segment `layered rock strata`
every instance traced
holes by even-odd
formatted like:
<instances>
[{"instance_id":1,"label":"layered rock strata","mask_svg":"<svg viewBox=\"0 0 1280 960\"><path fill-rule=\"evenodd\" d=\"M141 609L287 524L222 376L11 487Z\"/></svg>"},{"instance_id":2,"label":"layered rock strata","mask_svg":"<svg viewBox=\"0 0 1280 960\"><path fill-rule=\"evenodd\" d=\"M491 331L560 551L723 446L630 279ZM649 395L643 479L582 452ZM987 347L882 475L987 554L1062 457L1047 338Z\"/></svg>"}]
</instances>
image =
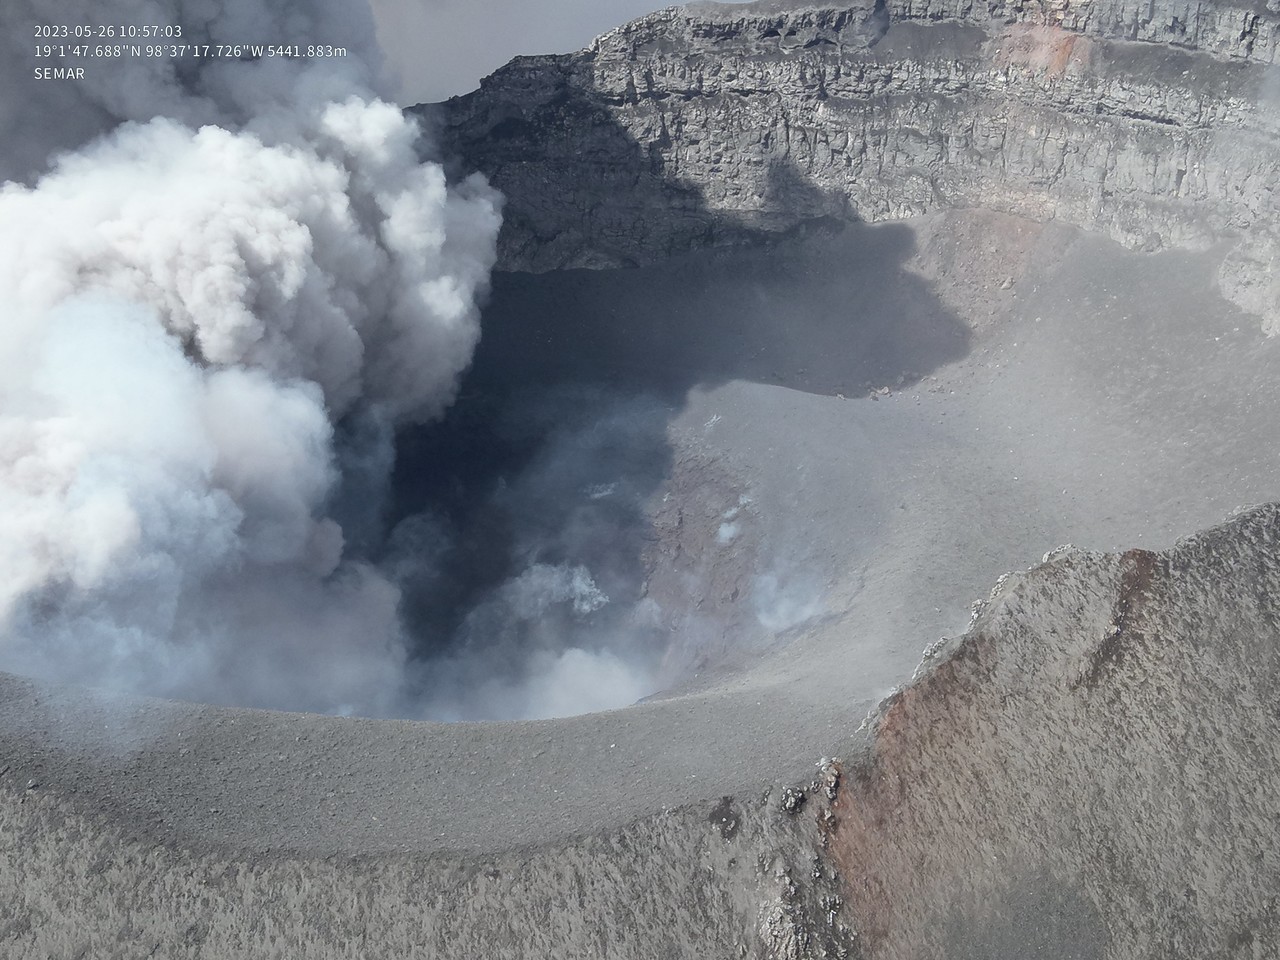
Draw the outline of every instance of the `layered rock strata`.
<instances>
[{"instance_id":1,"label":"layered rock strata","mask_svg":"<svg viewBox=\"0 0 1280 960\"><path fill-rule=\"evenodd\" d=\"M1101 230L1130 246L1203 245L1228 237L1239 247L1224 269L1224 290L1255 313L1273 314L1277 293L1264 275L1276 246L1280 77L1273 68L1280 14L1261 5L1151 3L998 4L882 2L835 7L782 3L672 8L621 26L576 55L519 58L484 81L479 91L443 104L442 139L467 167L484 171L508 197L500 265L520 270L637 264L688 249L774 235L833 219L886 220L949 208L977 207Z\"/></svg>"}]
</instances>

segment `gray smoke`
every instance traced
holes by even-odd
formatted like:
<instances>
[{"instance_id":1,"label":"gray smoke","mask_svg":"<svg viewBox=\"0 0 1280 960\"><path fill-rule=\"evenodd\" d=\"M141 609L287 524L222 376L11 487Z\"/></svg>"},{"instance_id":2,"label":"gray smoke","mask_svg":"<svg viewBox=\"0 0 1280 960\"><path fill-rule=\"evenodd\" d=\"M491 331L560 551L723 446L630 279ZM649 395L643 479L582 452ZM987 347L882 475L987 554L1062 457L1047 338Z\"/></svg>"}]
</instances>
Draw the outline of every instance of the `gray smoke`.
<instances>
[{"instance_id":1,"label":"gray smoke","mask_svg":"<svg viewBox=\"0 0 1280 960\"><path fill-rule=\"evenodd\" d=\"M10 0L0 12L0 171L15 179L0 188L0 517L0 668L125 690L278 707L382 713L407 712L400 689L407 649L393 580L346 549L340 517L359 517L361 499L380 497L388 463L365 455L364 470L347 470L337 439L350 423L381 424L382 443L396 425L430 420L449 404L479 335L477 301L487 283L500 216L498 196L479 178L449 185L439 165L419 163L419 131L380 96L379 66L368 10L345 0L300 0L269 5L231 0L81 0L54 5ZM332 43L346 47L348 57L315 62L140 59L93 63L83 84L30 79L30 47L38 23L182 25L187 42Z\"/></svg>"},{"instance_id":2,"label":"gray smoke","mask_svg":"<svg viewBox=\"0 0 1280 960\"><path fill-rule=\"evenodd\" d=\"M642 556L653 535L647 502L670 466L665 426L671 411L651 397L616 395L606 388L579 384L521 390L505 405L491 442L531 448L529 459L473 482L464 536L437 512L412 514L396 524L382 568L401 586L414 635L435 641L409 672L428 717L447 720L508 719L561 716L628 705L658 690L660 662L670 636L659 605L645 594L653 559ZM460 583L446 574L468 565Z\"/></svg>"},{"instance_id":3,"label":"gray smoke","mask_svg":"<svg viewBox=\"0 0 1280 960\"><path fill-rule=\"evenodd\" d=\"M293 121L317 106L356 94L388 100L392 91L384 73L371 14L365 2L337 0L99 0L7 0L0 12L0 128L4 133L0 176L25 177L44 168L55 151L75 148L124 121L146 122L161 115L194 127L212 123L236 130L248 127L270 134L295 132ZM220 57L146 55L148 44L224 45L330 45L344 49L347 55L308 62L268 57L253 61ZM86 67L84 81L33 80L33 67L61 65L59 61L33 58L36 46L43 43L85 44L94 49L119 43L140 44L144 55L68 60L66 65ZM174 37L122 40L122 29L178 29ZM37 28L59 26L89 29L88 37L43 38Z\"/></svg>"}]
</instances>

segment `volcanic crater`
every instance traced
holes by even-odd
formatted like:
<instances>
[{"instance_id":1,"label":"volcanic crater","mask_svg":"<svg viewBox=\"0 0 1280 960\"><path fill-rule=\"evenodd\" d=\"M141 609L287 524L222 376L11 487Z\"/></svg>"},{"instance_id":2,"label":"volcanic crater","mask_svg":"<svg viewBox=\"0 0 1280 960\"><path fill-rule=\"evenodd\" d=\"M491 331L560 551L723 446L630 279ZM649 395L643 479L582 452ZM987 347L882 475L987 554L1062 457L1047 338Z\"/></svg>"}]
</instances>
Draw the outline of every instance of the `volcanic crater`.
<instances>
[{"instance_id":1,"label":"volcanic crater","mask_svg":"<svg viewBox=\"0 0 1280 960\"><path fill-rule=\"evenodd\" d=\"M474 361L442 422L401 431L391 509L402 519L433 505L458 532L444 578L406 600L420 635L450 639L418 650L424 694L458 723L363 719L112 697L12 676L0 678L0 948L10 956L393 957L1113 958L1271 955L1280 940L1273 811L1278 809L1280 501L1280 291L1270 268L1278 246L1277 11L1254 3L870 3L836 6L772 0L671 8L618 28L575 55L518 58L461 99L416 108L459 171L480 170L506 197L498 263ZM502 664L499 691L520 687L535 659L576 645L621 664L628 679L606 697L494 706L450 695L484 688L467 663ZM467 617L477 598L530 565L587 572L605 604L567 587L549 616L511 626Z\"/></svg>"}]
</instances>

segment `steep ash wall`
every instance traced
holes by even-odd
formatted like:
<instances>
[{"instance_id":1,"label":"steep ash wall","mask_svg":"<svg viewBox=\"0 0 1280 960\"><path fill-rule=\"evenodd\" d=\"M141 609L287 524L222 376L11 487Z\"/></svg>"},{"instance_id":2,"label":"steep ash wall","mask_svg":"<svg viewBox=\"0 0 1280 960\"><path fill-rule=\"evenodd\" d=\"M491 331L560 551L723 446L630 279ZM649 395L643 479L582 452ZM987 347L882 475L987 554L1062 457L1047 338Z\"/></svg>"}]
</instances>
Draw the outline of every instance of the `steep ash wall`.
<instances>
[{"instance_id":1,"label":"steep ash wall","mask_svg":"<svg viewBox=\"0 0 1280 960\"><path fill-rule=\"evenodd\" d=\"M500 265L522 271L649 262L686 249L773 235L832 219L886 220L954 207L978 207L1101 230L1128 245L1146 249L1245 238L1224 272L1224 290L1252 311L1270 313L1277 293L1255 278L1276 248L1280 76L1273 69L1280 13L1262 6L1222 4L995 4L897 2L830 7L775 3L669 9L620 27L577 55L517 59L484 81L479 91L444 104L443 136L452 151L486 173L509 197Z\"/></svg>"}]
</instances>

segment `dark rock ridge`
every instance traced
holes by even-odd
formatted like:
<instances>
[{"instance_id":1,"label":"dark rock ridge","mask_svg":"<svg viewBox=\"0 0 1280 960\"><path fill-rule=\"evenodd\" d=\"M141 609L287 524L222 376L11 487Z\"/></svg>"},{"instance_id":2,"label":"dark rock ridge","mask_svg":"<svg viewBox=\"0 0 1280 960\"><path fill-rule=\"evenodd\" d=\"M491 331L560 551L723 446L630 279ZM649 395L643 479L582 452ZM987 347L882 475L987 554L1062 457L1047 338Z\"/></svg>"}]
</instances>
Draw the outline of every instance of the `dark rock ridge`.
<instances>
[{"instance_id":1,"label":"dark rock ridge","mask_svg":"<svg viewBox=\"0 0 1280 960\"><path fill-rule=\"evenodd\" d=\"M1271 323L1278 293L1262 270L1276 250L1280 75L1273 66L1280 23L1276 5L1217 3L993 3L881 1L828 7L784 2L671 8L617 28L578 54L519 58L485 80L478 91L444 104L440 136L466 167L484 171L508 197L500 266L518 270L639 264L692 248L776 235L833 219L887 220L943 209L975 207L1084 226L1137 248L1207 245L1227 237L1237 244L1222 273L1224 293Z\"/></svg>"}]
</instances>

